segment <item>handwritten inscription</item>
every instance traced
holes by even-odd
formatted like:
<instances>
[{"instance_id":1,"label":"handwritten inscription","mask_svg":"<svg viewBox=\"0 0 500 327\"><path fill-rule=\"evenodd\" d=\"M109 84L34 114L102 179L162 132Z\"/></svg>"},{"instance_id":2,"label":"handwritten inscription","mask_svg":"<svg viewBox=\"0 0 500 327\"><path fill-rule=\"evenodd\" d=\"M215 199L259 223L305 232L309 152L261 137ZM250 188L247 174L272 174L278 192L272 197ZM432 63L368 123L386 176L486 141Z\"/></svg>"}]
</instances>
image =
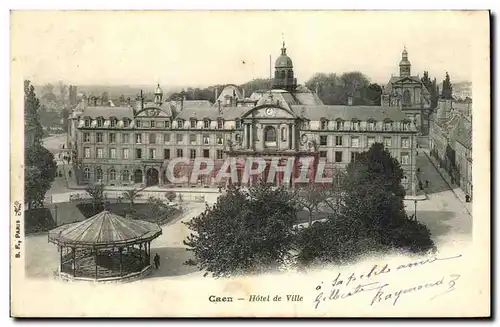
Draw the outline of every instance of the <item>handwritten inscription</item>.
<instances>
[{"instance_id":1,"label":"handwritten inscription","mask_svg":"<svg viewBox=\"0 0 500 327\"><path fill-rule=\"evenodd\" d=\"M395 271L405 270L439 261L455 259L461 257L461 255L456 255L458 256L442 258L435 257L423 260L395 266L391 269L388 264L382 265L374 265L368 272L359 274L353 273L343 276L339 272L331 283L331 288L325 290L322 281L316 288L317 293L313 302L315 308L317 309L321 303L328 301L333 301L346 299L364 293L372 292L370 304L372 306L382 302L392 301L392 305L396 305L403 294L414 293L429 289L444 288L447 284L447 289L432 297L432 299L450 292L454 291L457 281L460 277L459 273L448 276L441 276L435 280L430 281L420 284L393 290L390 290L390 284L385 282L377 281L370 281L373 277L385 275Z\"/></svg>"}]
</instances>

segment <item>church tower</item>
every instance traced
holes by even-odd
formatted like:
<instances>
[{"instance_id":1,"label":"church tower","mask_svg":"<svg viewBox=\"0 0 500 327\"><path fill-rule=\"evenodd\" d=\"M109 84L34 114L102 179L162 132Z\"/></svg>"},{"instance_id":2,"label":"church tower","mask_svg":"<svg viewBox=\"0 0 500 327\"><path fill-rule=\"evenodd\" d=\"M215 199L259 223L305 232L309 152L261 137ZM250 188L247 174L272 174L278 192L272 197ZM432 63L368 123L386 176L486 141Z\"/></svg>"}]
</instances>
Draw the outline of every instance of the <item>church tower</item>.
<instances>
[{"instance_id":1,"label":"church tower","mask_svg":"<svg viewBox=\"0 0 500 327\"><path fill-rule=\"evenodd\" d=\"M159 82L158 84L154 94L155 98L154 102L158 105L161 105L162 103L163 92L161 88Z\"/></svg>"},{"instance_id":2,"label":"church tower","mask_svg":"<svg viewBox=\"0 0 500 327\"><path fill-rule=\"evenodd\" d=\"M402 60L401 60L399 65L400 69L400 77L412 76L411 75L411 64L408 59L408 53L405 47L402 53Z\"/></svg>"},{"instance_id":3,"label":"church tower","mask_svg":"<svg viewBox=\"0 0 500 327\"><path fill-rule=\"evenodd\" d=\"M281 55L276 59L275 64L275 72L273 82L273 89L281 89L293 92L297 86L296 78L294 78L293 65L291 58L287 55L286 51L285 42L283 42L283 46L281 49Z\"/></svg>"}]
</instances>

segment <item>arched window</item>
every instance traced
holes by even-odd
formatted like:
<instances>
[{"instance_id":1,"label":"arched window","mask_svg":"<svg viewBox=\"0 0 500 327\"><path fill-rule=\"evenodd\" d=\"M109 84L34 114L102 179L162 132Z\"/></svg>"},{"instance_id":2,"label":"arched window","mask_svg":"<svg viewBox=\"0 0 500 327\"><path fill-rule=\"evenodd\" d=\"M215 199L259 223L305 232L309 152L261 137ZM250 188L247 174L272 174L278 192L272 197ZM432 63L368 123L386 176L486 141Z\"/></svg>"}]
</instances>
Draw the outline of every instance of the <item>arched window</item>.
<instances>
[{"instance_id":1,"label":"arched window","mask_svg":"<svg viewBox=\"0 0 500 327\"><path fill-rule=\"evenodd\" d=\"M99 167L97 168L96 169L96 175L95 177L96 181L99 181L103 179L103 172L101 168Z\"/></svg>"},{"instance_id":2,"label":"arched window","mask_svg":"<svg viewBox=\"0 0 500 327\"><path fill-rule=\"evenodd\" d=\"M142 183L143 181L143 174L141 170L139 169L137 169L134 173L134 183Z\"/></svg>"},{"instance_id":3,"label":"arched window","mask_svg":"<svg viewBox=\"0 0 500 327\"><path fill-rule=\"evenodd\" d=\"M122 172L122 181L127 182L129 181L129 171L126 169L125 168Z\"/></svg>"},{"instance_id":4,"label":"arched window","mask_svg":"<svg viewBox=\"0 0 500 327\"><path fill-rule=\"evenodd\" d=\"M113 168L111 168L109 172L110 179L111 181L115 181L116 179L116 170Z\"/></svg>"},{"instance_id":5,"label":"arched window","mask_svg":"<svg viewBox=\"0 0 500 327\"><path fill-rule=\"evenodd\" d=\"M284 70L282 70L281 73L281 78L284 79L286 74Z\"/></svg>"},{"instance_id":6,"label":"arched window","mask_svg":"<svg viewBox=\"0 0 500 327\"><path fill-rule=\"evenodd\" d=\"M276 130L274 127L270 126L266 126L264 130L264 134L265 142L276 142Z\"/></svg>"},{"instance_id":7,"label":"arched window","mask_svg":"<svg viewBox=\"0 0 500 327\"><path fill-rule=\"evenodd\" d=\"M289 69L291 70L288 70L288 78L292 79L293 77L293 70Z\"/></svg>"},{"instance_id":8,"label":"arched window","mask_svg":"<svg viewBox=\"0 0 500 327\"><path fill-rule=\"evenodd\" d=\"M86 167L84 170L84 179L86 180L90 180L90 168Z\"/></svg>"},{"instance_id":9,"label":"arched window","mask_svg":"<svg viewBox=\"0 0 500 327\"><path fill-rule=\"evenodd\" d=\"M411 104L411 95L410 90L405 90L403 93L403 103L402 101L403 106L410 106Z\"/></svg>"}]
</instances>

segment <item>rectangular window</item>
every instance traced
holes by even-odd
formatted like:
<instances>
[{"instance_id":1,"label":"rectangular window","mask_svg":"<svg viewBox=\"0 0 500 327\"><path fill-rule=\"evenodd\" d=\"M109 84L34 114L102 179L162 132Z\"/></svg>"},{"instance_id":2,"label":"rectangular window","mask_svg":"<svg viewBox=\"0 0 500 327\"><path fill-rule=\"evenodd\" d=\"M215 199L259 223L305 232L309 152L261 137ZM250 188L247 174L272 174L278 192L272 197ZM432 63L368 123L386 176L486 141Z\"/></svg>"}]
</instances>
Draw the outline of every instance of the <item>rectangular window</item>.
<instances>
[{"instance_id":1,"label":"rectangular window","mask_svg":"<svg viewBox=\"0 0 500 327\"><path fill-rule=\"evenodd\" d=\"M205 158L209 158L209 156L210 150L208 149L204 149L203 152L203 157Z\"/></svg>"},{"instance_id":2,"label":"rectangular window","mask_svg":"<svg viewBox=\"0 0 500 327\"><path fill-rule=\"evenodd\" d=\"M156 133L150 133L149 136L149 144L155 144L156 142Z\"/></svg>"},{"instance_id":3,"label":"rectangular window","mask_svg":"<svg viewBox=\"0 0 500 327\"><path fill-rule=\"evenodd\" d=\"M86 158L90 158L91 156L91 149L89 148L84 148L84 157Z\"/></svg>"},{"instance_id":4,"label":"rectangular window","mask_svg":"<svg viewBox=\"0 0 500 327\"><path fill-rule=\"evenodd\" d=\"M170 120L169 122L168 120L164 122L165 126L165 128L170 128L171 127L170 124Z\"/></svg>"},{"instance_id":5,"label":"rectangular window","mask_svg":"<svg viewBox=\"0 0 500 327\"><path fill-rule=\"evenodd\" d=\"M223 150L217 150L217 159L222 159L224 158L224 154Z\"/></svg>"},{"instance_id":6,"label":"rectangular window","mask_svg":"<svg viewBox=\"0 0 500 327\"><path fill-rule=\"evenodd\" d=\"M344 126L344 122L342 121L336 121L336 129L339 130L343 130Z\"/></svg>"},{"instance_id":7,"label":"rectangular window","mask_svg":"<svg viewBox=\"0 0 500 327\"><path fill-rule=\"evenodd\" d=\"M129 143L129 134L123 133L122 136L122 143L126 144Z\"/></svg>"},{"instance_id":8,"label":"rectangular window","mask_svg":"<svg viewBox=\"0 0 500 327\"><path fill-rule=\"evenodd\" d=\"M368 123L368 130L370 131L374 131L375 129L375 122L371 121L369 122Z\"/></svg>"},{"instance_id":9,"label":"rectangular window","mask_svg":"<svg viewBox=\"0 0 500 327\"><path fill-rule=\"evenodd\" d=\"M164 149L164 159L170 159L170 149Z\"/></svg>"},{"instance_id":10,"label":"rectangular window","mask_svg":"<svg viewBox=\"0 0 500 327\"><path fill-rule=\"evenodd\" d=\"M84 123L85 127L90 127L91 123L91 120L89 119L85 119Z\"/></svg>"},{"instance_id":11,"label":"rectangular window","mask_svg":"<svg viewBox=\"0 0 500 327\"><path fill-rule=\"evenodd\" d=\"M241 120L236 120L236 129L241 129L241 124L242 126Z\"/></svg>"},{"instance_id":12,"label":"rectangular window","mask_svg":"<svg viewBox=\"0 0 500 327\"><path fill-rule=\"evenodd\" d=\"M321 122L321 130L326 130L328 126L328 122L329 121L323 120Z\"/></svg>"},{"instance_id":13,"label":"rectangular window","mask_svg":"<svg viewBox=\"0 0 500 327\"><path fill-rule=\"evenodd\" d=\"M322 146L326 146L327 144L327 136L325 135L321 135L320 138L320 145Z\"/></svg>"},{"instance_id":14,"label":"rectangular window","mask_svg":"<svg viewBox=\"0 0 500 327\"><path fill-rule=\"evenodd\" d=\"M104 123L103 119L98 119L97 122L97 127L102 127Z\"/></svg>"},{"instance_id":15,"label":"rectangular window","mask_svg":"<svg viewBox=\"0 0 500 327\"><path fill-rule=\"evenodd\" d=\"M142 149L136 149L136 159L142 159Z\"/></svg>"},{"instance_id":16,"label":"rectangular window","mask_svg":"<svg viewBox=\"0 0 500 327\"><path fill-rule=\"evenodd\" d=\"M392 139L389 137L384 137L384 147L389 148L392 146Z\"/></svg>"},{"instance_id":17,"label":"rectangular window","mask_svg":"<svg viewBox=\"0 0 500 327\"><path fill-rule=\"evenodd\" d=\"M109 136L109 143L116 143L116 134L114 133L110 133Z\"/></svg>"},{"instance_id":18,"label":"rectangular window","mask_svg":"<svg viewBox=\"0 0 500 327\"><path fill-rule=\"evenodd\" d=\"M155 124L156 125L154 120L151 120L150 122L150 126L151 128L155 128Z\"/></svg>"},{"instance_id":19,"label":"rectangular window","mask_svg":"<svg viewBox=\"0 0 500 327\"><path fill-rule=\"evenodd\" d=\"M116 159L116 150L115 148L111 148L110 151L110 158L112 159Z\"/></svg>"},{"instance_id":20,"label":"rectangular window","mask_svg":"<svg viewBox=\"0 0 500 327\"><path fill-rule=\"evenodd\" d=\"M191 120L190 123L191 128L196 128L197 122L196 120Z\"/></svg>"},{"instance_id":21,"label":"rectangular window","mask_svg":"<svg viewBox=\"0 0 500 327\"><path fill-rule=\"evenodd\" d=\"M116 119L111 119L110 123L111 125L111 127L116 127L117 121Z\"/></svg>"},{"instance_id":22,"label":"rectangular window","mask_svg":"<svg viewBox=\"0 0 500 327\"><path fill-rule=\"evenodd\" d=\"M342 136L336 136L335 138L336 142L336 146L342 146L342 138L343 140Z\"/></svg>"},{"instance_id":23,"label":"rectangular window","mask_svg":"<svg viewBox=\"0 0 500 327\"><path fill-rule=\"evenodd\" d=\"M84 138L84 142L86 143L89 143L90 141L90 133L85 133L83 134Z\"/></svg>"},{"instance_id":24,"label":"rectangular window","mask_svg":"<svg viewBox=\"0 0 500 327\"><path fill-rule=\"evenodd\" d=\"M343 152L341 151L336 151L335 154L335 162L342 162L342 156Z\"/></svg>"},{"instance_id":25,"label":"rectangular window","mask_svg":"<svg viewBox=\"0 0 500 327\"><path fill-rule=\"evenodd\" d=\"M98 143L102 143L103 141L103 134L101 133L96 133L96 142Z\"/></svg>"},{"instance_id":26,"label":"rectangular window","mask_svg":"<svg viewBox=\"0 0 500 327\"><path fill-rule=\"evenodd\" d=\"M128 119L124 119L123 122L123 126L125 127L129 127L129 120Z\"/></svg>"},{"instance_id":27,"label":"rectangular window","mask_svg":"<svg viewBox=\"0 0 500 327\"><path fill-rule=\"evenodd\" d=\"M352 162L356 161L359 154L358 152L351 152L351 162Z\"/></svg>"},{"instance_id":28,"label":"rectangular window","mask_svg":"<svg viewBox=\"0 0 500 327\"><path fill-rule=\"evenodd\" d=\"M217 128L219 129L223 129L223 127L224 123L222 119L219 119L217 122Z\"/></svg>"},{"instance_id":29,"label":"rectangular window","mask_svg":"<svg viewBox=\"0 0 500 327\"><path fill-rule=\"evenodd\" d=\"M97 148L97 158L103 158L103 148Z\"/></svg>"},{"instance_id":30,"label":"rectangular window","mask_svg":"<svg viewBox=\"0 0 500 327\"><path fill-rule=\"evenodd\" d=\"M286 141L287 137L287 131L285 127L282 127L281 130L281 139L284 143Z\"/></svg>"},{"instance_id":31,"label":"rectangular window","mask_svg":"<svg viewBox=\"0 0 500 327\"><path fill-rule=\"evenodd\" d=\"M196 143L197 135L195 134L190 134L189 137L190 143L191 145L195 145Z\"/></svg>"},{"instance_id":32,"label":"rectangular window","mask_svg":"<svg viewBox=\"0 0 500 327\"><path fill-rule=\"evenodd\" d=\"M142 135L140 133L136 133L138 134L135 134L135 143L137 144L141 144L142 142Z\"/></svg>"},{"instance_id":33,"label":"rectangular window","mask_svg":"<svg viewBox=\"0 0 500 327\"><path fill-rule=\"evenodd\" d=\"M205 145L209 145L210 141L210 137L208 135L204 135L203 138L203 144Z\"/></svg>"},{"instance_id":34,"label":"rectangular window","mask_svg":"<svg viewBox=\"0 0 500 327\"><path fill-rule=\"evenodd\" d=\"M129 159L129 150L130 149L127 148L123 149L123 159Z\"/></svg>"},{"instance_id":35,"label":"rectangular window","mask_svg":"<svg viewBox=\"0 0 500 327\"><path fill-rule=\"evenodd\" d=\"M407 165L408 163L409 165L409 154L406 152L402 152L401 155L401 164Z\"/></svg>"},{"instance_id":36,"label":"rectangular window","mask_svg":"<svg viewBox=\"0 0 500 327\"><path fill-rule=\"evenodd\" d=\"M320 156L320 157L325 158L327 157L327 151L321 151L319 152Z\"/></svg>"},{"instance_id":37,"label":"rectangular window","mask_svg":"<svg viewBox=\"0 0 500 327\"><path fill-rule=\"evenodd\" d=\"M375 137L368 137L367 140L367 146L370 147L375 143Z\"/></svg>"},{"instance_id":38,"label":"rectangular window","mask_svg":"<svg viewBox=\"0 0 500 327\"><path fill-rule=\"evenodd\" d=\"M156 149L149 149L149 158L151 159L155 159L156 157Z\"/></svg>"},{"instance_id":39,"label":"rectangular window","mask_svg":"<svg viewBox=\"0 0 500 327\"><path fill-rule=\"evenodd\" d=\"M165 133L167 134L163 134L163 143L170 143L170 133Z\"/></svg>"},{"instance_id":40,"label":"rectangular window","mask_svg":"<svg viewBox=\"0 0 500 327\"><path fill-rule=\"evenodd\" d=\"M190 152L190 157L191 159L195 159L196 157L196 151L195 149L191 149Z\"/></svg>"},{"instance_id":41,"label":"rectangular window","mask_svg":"<svg viewBox=\"0 0 500 327\"><path fill-rule=\"evenodd\" d=\"M384 130L387 131L391 131L392 129L392 123L388 122L384 123Z\"/></svg>"},{"instance_id":42,"label":"rectangular window","mask_svg":"<svg viewBox=\"0 0 500 327\"><path fill-rule=\"evenodd\" d=\"M409 148L410 146L410 142L409 138L402 138L401 141L401 147L404 148Z\"/></svg>"},{"instance_id":43,"label":"rectangular window","mask_svg":"<svg viewBox=\"0 0 500 327\"><path fill-rule=\"evenodd\" d=\"M177 157L183 157L183 150L181 149L177 149Z\"/></svg>"},{"instance_id":44,"label":"rectangular window","mask_svg":"<svg viewBox=\"0 0 500 327\"><path fill-rule=\"evenodd\" d=\"M217 137L217 145L223 145L224 142L222 141L224 141L223 136L222 134L218 134Z\"/></svg>"},{"instance_id":45,"label":"rectangular window","mask_svg":"<svg viewBox=\"0 0 500 327\"><path fill-rule=\"evenodd\" d=\"M352 137L351 140L351 146L354 147L359 147L359 137Z\"/></svg>"},{"instance_id":46,"label":"rectangular window","mask_svg":"<svg viewBox=\"0 0 500 327\"><path fill-rule=\"evenodd\" d=\"M358 121L354 121L352 124L354 132L355 131L359 131L360 126L360 122Z\"/></svg>"},{"instance_id":47,"label":"rectangular window","mask_svg":"<svg viewBox=\"0 0 500 327\"><path fill-rule=\"evenodd\" d=\"M204 128L208 129L209 127L210 129L210 125L211 121L209 120L204 120Z\"/></svg>"},{"instance_id":48,"label":"rectangular window","mask_svg":"<svg viewBox=\"0 0 500 327\"><path fill-rule=\"evenodd\" d=\"M141 121L140 120L136 120L136 124L134 125L138 128L141 128L142 126L141 125Z\"/></svg>"},{"instance_id":49,"label":"rectangular window","mask_svg":"<svg viewBox=\"0 0 500 327\"><path fill-rule=\"evenodd\" d=\"M176 134L176 140L177 144L179 144L183 143L183 134Z\"/></svg>"}]
</instances>

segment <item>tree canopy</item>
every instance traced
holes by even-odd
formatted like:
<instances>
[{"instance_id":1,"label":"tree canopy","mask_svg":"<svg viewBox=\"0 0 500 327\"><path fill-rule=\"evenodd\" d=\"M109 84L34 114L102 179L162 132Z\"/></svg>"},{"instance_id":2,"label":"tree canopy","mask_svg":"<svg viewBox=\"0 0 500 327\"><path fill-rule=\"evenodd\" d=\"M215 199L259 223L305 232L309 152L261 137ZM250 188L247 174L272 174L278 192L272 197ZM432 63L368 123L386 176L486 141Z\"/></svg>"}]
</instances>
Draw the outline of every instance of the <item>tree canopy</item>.
<instances>
[{"instance_id":1,"label":"tree canopy","mask_svg":"<svg viewBox=\"0 0 500 327\"><path fill-rule=\"evenodd\" d=\"M290 257L290 251L294 243L293 225L296 220L297 207L293 198L293 194L281 188L276 188L264 183L260 183L246 191L234 186L228 187L227 192L219 197L217 203L212 207L207 207L204 213L188 222L186 224L192 232L184 242L194 254L194 260L188 261L187 264L196 265L200 270L204 270L216 277L225 277L243 274L261 273L269 269L278 268Z\"/></svg>"},{"instance_id":2,"label":"tree canopy","mask_svg":"<svg viewBox=\"0 0 500 327\"><path fill-rule=\"evenodd\" d=\"M452 99L453 91L453 89L449 74L446 71L446 76L444 80L443 81L442 87L441 96L443 99Z\"/></svg>"}]
</instances>

